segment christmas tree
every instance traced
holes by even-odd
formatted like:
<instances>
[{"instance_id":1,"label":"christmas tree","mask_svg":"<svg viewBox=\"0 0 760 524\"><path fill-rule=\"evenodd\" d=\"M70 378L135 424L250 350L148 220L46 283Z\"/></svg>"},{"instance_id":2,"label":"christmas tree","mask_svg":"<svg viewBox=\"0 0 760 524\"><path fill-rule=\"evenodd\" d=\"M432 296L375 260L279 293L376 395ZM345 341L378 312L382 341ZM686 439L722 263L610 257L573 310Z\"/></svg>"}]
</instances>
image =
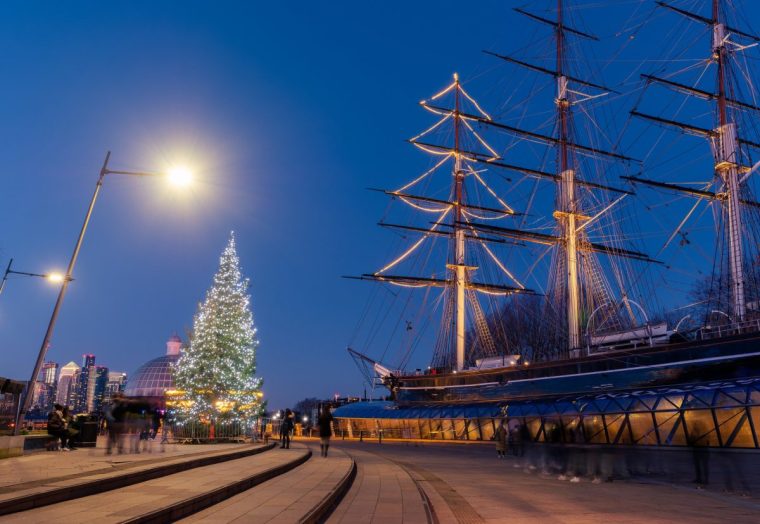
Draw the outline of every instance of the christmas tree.
<instances>
[{"instance_id":1,"label":"christmas tree","mask_svg":"<svg viewBox=\"0 0 760 524\"><path fill-rule=\"evenodd\" d=\"M177 363L174 375L175 387L183 392L183 401L178 404L176 415L181 420L221 421L230 420L247 420L259 414L262 408L261 399L261 380L255 377L255 357L258 344L248 292L249 280L242 278L233 232L220 258L220 264L212 285L194 318L194 324L189 346Z\"/></svg>"}]
</instances>

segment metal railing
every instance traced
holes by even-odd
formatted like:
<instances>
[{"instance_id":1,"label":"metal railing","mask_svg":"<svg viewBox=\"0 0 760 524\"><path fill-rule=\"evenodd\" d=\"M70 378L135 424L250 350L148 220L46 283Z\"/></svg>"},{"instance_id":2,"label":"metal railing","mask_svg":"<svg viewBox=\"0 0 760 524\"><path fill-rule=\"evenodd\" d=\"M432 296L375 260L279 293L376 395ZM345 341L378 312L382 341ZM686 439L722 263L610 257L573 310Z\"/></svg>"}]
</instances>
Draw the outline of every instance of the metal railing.
<instances>
[{"instance_id":1,"label":"metal railing","mask_svg":"<svg viewBox=\"0 0 760 524\"><path fill-rule=\"evenodd\" d=\"M701 340L706 340L720 338L729 336L749 333L760 332L760 319L754 319L740 322L735 322L719 325L702 327L698 332L697 338Z\"/></svg>"},{"instance_id":2,"label":"metal railing","mask_svg":"<svg viewBox=\"0 0 760 524\"><path fill-rule=\"evenodd\" d=\"M240 442L250 439L256 440L258 425L257 421L247 422L237 421L205 423L197 421L172 422L164 426L163 439L176 442L185 443L228 442Z\"/></svg>"}]
</instances>

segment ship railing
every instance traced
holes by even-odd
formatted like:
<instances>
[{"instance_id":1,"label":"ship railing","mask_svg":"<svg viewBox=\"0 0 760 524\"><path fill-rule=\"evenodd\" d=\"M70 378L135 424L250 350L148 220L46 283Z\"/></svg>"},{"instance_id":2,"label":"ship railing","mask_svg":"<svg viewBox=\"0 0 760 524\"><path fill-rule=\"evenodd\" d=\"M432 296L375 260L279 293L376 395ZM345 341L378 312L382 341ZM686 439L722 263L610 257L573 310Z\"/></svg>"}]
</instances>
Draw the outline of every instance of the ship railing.
<instances>
[{"instance_id":1,"label":"ship railing","mask_svg":"<svg viewBox=\"0 0 760 524\"><path fill-rule=\"evenodd\" d=\"M760 319L754 319L745 321L728 323L727 324L711 325L706 326L700 329L697 334L697 338L701 340L705 340L721 338L736 335L751 333L760 332Z\"/></svg>"}]
</instances>

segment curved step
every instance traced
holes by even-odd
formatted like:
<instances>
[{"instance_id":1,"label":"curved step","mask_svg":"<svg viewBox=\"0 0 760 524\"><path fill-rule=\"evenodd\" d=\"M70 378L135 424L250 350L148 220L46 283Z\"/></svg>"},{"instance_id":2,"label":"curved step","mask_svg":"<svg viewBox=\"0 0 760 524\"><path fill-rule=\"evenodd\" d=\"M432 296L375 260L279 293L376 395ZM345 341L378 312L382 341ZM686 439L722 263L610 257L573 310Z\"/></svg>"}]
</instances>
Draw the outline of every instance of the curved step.
<instances>
[{"instance_id":1,"label":"curved step","mask_svg":"<svg viewBox=\"0 0 760 524\"><path fill-rule=\"evenodd\" d=\"M340 450L331 451L329 458L315 457L303 466L268 482L195 514L184 520L182 524L219 524L231 522L297 522L310 524L324 521L349 489L356 474L356 465L353 459Z\"/></svg>"},{"instance_id":2,"label":"curved step","mask_svg":"<svg viewBox=\"0 0 760 524\"><path fill-rule=\"evenodd\" d=\"M192 469L255 455L274 448L276 444L272 443L267 445L213 453L195 454L190 458L180 456L156 461L165 463L146 467L141 463L126 466L137 470L126 472L120 470L104 472L98 471L85 473L79 478L48 479L38 482L39 486L22 495L0 499L0 515L15 513L105 492ZM76 456L72 454L72 460L76 460Z\"/></svg>"},{"instance_id":3,"label":"curved step","mask_svg":"<svg viewBox=\"0 0 760 524\"><path fill-rule=\"evenodd\" d=\"M338 506L326 518L326 522L336 524L353 524L357 522L369 522L375 517L387 522L409 522L430 523L437 522L429 498L406 469L382 456L361 449L342 447L344 451L356 461L357 467L356 479Z\"/></svg>"}]
</instances>

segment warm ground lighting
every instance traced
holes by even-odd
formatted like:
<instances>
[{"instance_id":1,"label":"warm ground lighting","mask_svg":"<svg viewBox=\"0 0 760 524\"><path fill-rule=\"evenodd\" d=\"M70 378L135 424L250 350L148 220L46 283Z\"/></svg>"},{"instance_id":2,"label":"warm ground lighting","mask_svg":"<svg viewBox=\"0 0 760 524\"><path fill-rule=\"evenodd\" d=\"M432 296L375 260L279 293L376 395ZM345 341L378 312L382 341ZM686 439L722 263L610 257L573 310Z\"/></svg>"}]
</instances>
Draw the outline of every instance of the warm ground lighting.
<instances>
[{"instance_id":1,"label":"warm ground lighting","mask_svg":"<svg viewBox=\"0 0 760 524\"><path fill-rule=\"evenodd\" d=\"M169 181L173 184L177 186L185 186L189 185L192 181L192 173L188 168L184 167L176 167L169 170L168 175Z\"/></svg>"}]
</instances>

